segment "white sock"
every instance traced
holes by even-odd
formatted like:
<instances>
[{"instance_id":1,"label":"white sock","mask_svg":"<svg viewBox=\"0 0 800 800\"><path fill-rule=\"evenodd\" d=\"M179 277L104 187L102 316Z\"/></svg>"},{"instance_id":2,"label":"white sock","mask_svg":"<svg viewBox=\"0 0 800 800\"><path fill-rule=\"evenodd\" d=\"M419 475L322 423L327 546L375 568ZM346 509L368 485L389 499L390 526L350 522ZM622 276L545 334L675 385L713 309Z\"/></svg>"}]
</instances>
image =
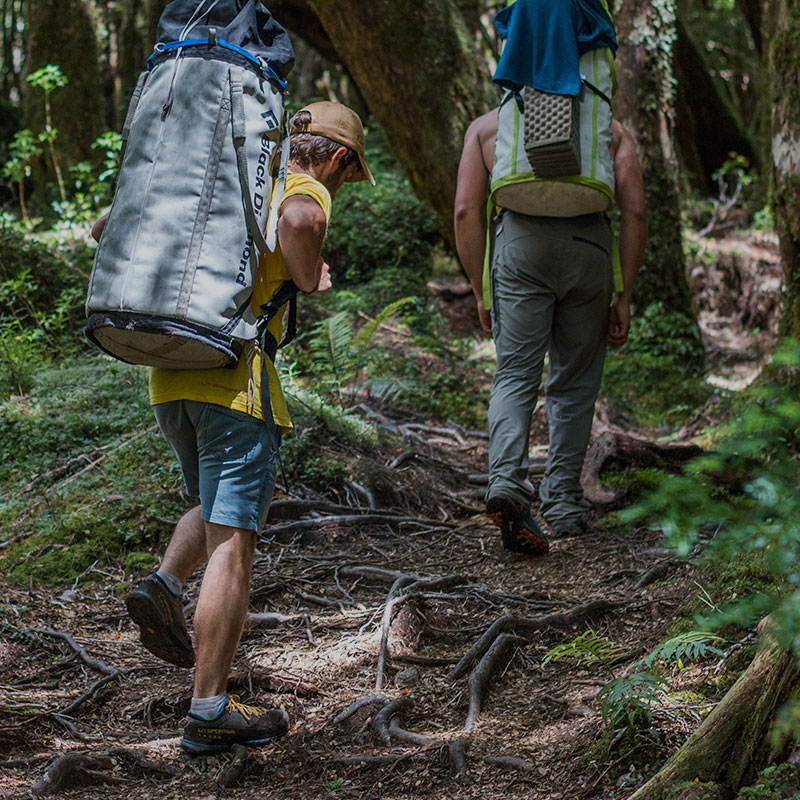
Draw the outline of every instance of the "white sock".
<instances>
[{"instance_id":1,"label":"white sock","mask_svg":"<svg viewBox=\"0 0 800 800\"><path fill-rule=\"evenodd\" d=\"M177 577L161 569L158 569L155 574L162 582L172 594L178 597L182 594L183 584Z\"/></svg>"},{"instance_id":2,"label":"white sock","mask_svg":"<svg viewBox=\"0 0 800 800\"><path fill-rule=\"evenodd\" d=\"M222 710L227 699L227 693L222 693L213 697L205 698L192 698L191 703L190 712L193 716L208 720L215 718Z\"/></svg>"}]
</instances>

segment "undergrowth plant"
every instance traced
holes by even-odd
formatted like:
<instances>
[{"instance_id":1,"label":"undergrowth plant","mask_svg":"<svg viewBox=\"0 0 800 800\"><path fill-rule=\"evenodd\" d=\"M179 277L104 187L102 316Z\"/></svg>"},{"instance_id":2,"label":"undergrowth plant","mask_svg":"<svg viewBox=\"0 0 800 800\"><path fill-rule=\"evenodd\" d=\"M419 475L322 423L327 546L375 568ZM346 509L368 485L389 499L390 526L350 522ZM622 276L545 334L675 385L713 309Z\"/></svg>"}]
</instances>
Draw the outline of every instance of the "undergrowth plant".
<instances>
[{"instance_id":1,"label":"undergrowth plant","mask_svg":"<svg viewBox=\"0 0 800 800\"><path fill-rule=\"evenodd\" d=\"M721 637L702 631L693 631L674 637L658 646L646 656L635 662L624 675L618 672L627 655L627 647L589 630L570 641L552 648L544 657L541 665L567 658L580 668L603 672L611 678L598 692L602 717L610 734L608 749L627 752L639 747L643 741L653 743L658 740L658 732L652 725L653 709L666 698L670 685L669 679L657 673L655 667L659 661L681 668L711 655L724 656L722 652L711 643L722 641Z\"/></svg>"},{"instance_id":2,"label":"undergrowth plant","mask_svg":"<svg viewBox=\"0 0 800 800\"><path fill-rule=\"evenodd\" d=\"M800 458L800 401L797 390L800 370L800 343L786 342L777 350L772 363L772 380L756 388L734 416L716 452L702 457L688 464L683 475L662 475L658 487L623 515L627 522L646 521L663 531L669 543L684 557L692 551L700 534L710 538L704 556L716 566L761 560L764 570L772 576L774 590L737 597L708 619L710 625L719 626L731 623L748 626L761 616L771 614L773 634L782 646L793 649L800 657Z\"/></svg>"},{"instance_id":3,"label":"undergrowth plant","mask_svg":"<svg viewBox=\"0 0 800 800\"><path fill-rule=\"evenodd\" d=\"M315 390L321 394L330 396L340 405L350 405L358 389L368 389L379 396L396 395L404 389L401 383L388 377L373 376L367 379L359 380L365 369L370 365L372 353L371 347L375 335L382 325L404 307L416 300L411 297L404 297L384 307L375 318L356 330L351 315L346 311L340 311L318 322L314 327L310 341L311 360L310 369L316 379Z\"/></svg>"}]
</instances>

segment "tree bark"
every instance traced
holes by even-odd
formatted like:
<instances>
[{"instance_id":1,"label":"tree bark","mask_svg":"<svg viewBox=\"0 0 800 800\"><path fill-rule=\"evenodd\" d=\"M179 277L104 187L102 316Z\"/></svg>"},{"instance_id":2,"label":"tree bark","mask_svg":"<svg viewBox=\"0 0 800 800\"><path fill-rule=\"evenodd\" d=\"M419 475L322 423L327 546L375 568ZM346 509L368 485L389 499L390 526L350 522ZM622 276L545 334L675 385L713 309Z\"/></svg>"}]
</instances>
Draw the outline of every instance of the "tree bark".
<instances>
[{"instance_id":1,"label":"tree bark","mask_svg":"<svg viewBox=\"0 0 800 800\"><path fill-rule=\"evenodd\" d=\"M616 60L619 85L614 100L615 117L625 125L634 137L643 171L648 217L648 242L644 261L634 292L634 302L641 309L660 299L666 311L683 313L695 317L685 272L677 182L677 164L673 144L674 114L673 81L673 49L676 37L676 20L673 4L662 0L624 0L616 15L617 38L620 45Z\"/></svg>"},{"instance_id":2,"label":"tree bark","mask_svg":"<svg viewBox=\"0 0 800 800\"><path fill-rule=\"evenodd\" d=\"M756 775L776 754L770 750L768 735L775 713L788 698L797 685L800 675L795 654L780 648L766 631L758 652L748 668L697 730L649 782L632 795L630 800L669 800L671 789L686 781L720 783L728 794L752 783Z\"/></svg>"},{"instance_id":3,"label":"tree bark","mask_svg":"<svg viewBox=\"0 0 800 800\"><path fill-rule=\"evenodd\" d=\"M464 133L470 121L497 102L484 61L478 54L465 22L453 0L431 3L424 0L373 0L367 4L359 0L309 0L340 57L361 91L373 115L385 133L393 152L404 168L416 193L430 204L438 217L445 237L453 242L452 222L456 177Z\"/></svg>"},{"instance_id":4,"label":"tree bark","mask_svg":"<svg viewBox=\"0 0 800 800\"><path fill-rule=\"evenodd\" d=\"M766 84L768 94L769 124L771 155L771 204L779 237L785 289L782 313L779 329L781 335L800 339L800 91L797 80L798 53L800 49L800 10L793 0L769 0L765 7L765 42L770 43L764 52Z\"/></svg>"},{"instance_id":5,"label":"tree bark","mask_svg":"<svg viewBox=\"0 0 800 800\"><path fill-rule=\"evenodd\" d=\"M51 96L53 123L58 132L55 148L64 159L62 168L90 156L92 143L103 129L103 106L98 58L94 26L83 0L26 0L25 25L27 46L26 61L26 75L48 64L58 65L68 80L68 85L54 91ZM24 117L26 126L37 132L44 130L44 95L43 90L24 84Z\"/></svg>"}]
</instances>

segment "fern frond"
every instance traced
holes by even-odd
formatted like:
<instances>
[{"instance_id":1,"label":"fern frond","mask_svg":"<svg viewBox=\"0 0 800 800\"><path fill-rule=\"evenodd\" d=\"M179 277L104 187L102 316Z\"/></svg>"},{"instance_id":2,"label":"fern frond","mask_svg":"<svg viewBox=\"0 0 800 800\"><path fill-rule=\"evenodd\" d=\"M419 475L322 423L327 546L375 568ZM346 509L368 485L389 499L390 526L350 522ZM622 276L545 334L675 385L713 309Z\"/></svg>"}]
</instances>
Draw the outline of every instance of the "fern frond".
<instances>
[{"instance_id":1,"label":"fern frond","mask_svg":"<svg viewBox=\"0 0 800 800\"><path fill-rule=\"evenodd\" d=\"M370 396L385 402L391 402L395 401L403 394L408 391L408 386L399 379L387 376L368 379L359 383L354 387L357 392L366 390Z\"/></svg>"},{"instance_id":2,"label":"fern frond","mask_svg":"<svg viewBox=\"0 0 800 800\"><path fill-rule=\"evenodd\" d=\"M649 654L637 662L646 668L651 668L656 661L677 662L679 666L683 666L683 662L693 662L711 655L724 656L724 652L713 646L710 642L725 642L723 638L708 632L698 631L691 631L672 638L658 646Z\"/></svg>"},{"instance_id":3,"label":"fern frond","mask_svg":"<svg viewBox=\"0 0 800 800\"><path fill-rule=\"evenodd\" d=\"M622 645L613 641L606 637L597 635L594 631L588 630L570 642L555 647L546 654L542 662L542 666L565 657L573 659L577 665L589 669L605 669L613 674L613 668L627 653L627 649Z\"/></svg>"},{"instance_id":4,"label":"fern frond","mask_svg":"<svg viewBox=\"0 0 800 800\"><path fill-rule=\"evenodd\" d=\"M665 678L649 672L637 672L630 675L614 678L602 687L596 696L601 702L601 711L604 721L608 724L616 724L626 719L631 725L636 714L643 714L649 721L652 711L652 707L663 700L669 683Z\"/></svg>"},{"instance_id":5,"label":"fern frond","mask_svg":"<svg viewBox=\"0 0 800 800\"><path fill-rule=\"evenodd\" d=\"M374 321L370 321L361 328L356 336L356 344L359 349L368 345L383 323L393 316L404 306L415 301L416 298L410 296L402 298L387 305L379 312Z\"/></svg>"},{"instance_id":6,"label":"fern frond","mask_svg":"<svg viewBox=\"0 0 800 800\"><path fill-rule=\"evenodd\" d=\"M310 347L314 361L313 370L318 374L332 374L335 378L335 382L340 386L349 376L353 368L353 330L352 323L347 312L341 311L321 321L314 326L313 332L310 342Z\"/></svg>"}]
</instances>

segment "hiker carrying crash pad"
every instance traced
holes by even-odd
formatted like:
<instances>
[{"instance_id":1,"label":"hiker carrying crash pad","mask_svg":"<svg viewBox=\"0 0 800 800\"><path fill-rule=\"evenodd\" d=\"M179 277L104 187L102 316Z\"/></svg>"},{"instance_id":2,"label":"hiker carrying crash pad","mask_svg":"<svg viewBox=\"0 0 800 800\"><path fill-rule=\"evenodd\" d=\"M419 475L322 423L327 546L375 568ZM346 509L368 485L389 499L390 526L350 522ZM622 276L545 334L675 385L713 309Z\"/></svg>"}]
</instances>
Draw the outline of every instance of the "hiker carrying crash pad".
<instances>
[{"instance_id":1,"label":"hiker carrying crash pad","mask_svg":"<svg viewBox=\"0 0 800 800\"><path fill-rule=\"evenodd\" d=\"M494 82L513 91L520 91L523 86L531 86L543 92L576 96L581 92L581 77L578 65L580 57L590 50L607 47L616 54L617 44L613 22L602 0L517 0L498 13L494 21L499 33L507 40L493 78Z\"/></svg>"}]
</instances>

